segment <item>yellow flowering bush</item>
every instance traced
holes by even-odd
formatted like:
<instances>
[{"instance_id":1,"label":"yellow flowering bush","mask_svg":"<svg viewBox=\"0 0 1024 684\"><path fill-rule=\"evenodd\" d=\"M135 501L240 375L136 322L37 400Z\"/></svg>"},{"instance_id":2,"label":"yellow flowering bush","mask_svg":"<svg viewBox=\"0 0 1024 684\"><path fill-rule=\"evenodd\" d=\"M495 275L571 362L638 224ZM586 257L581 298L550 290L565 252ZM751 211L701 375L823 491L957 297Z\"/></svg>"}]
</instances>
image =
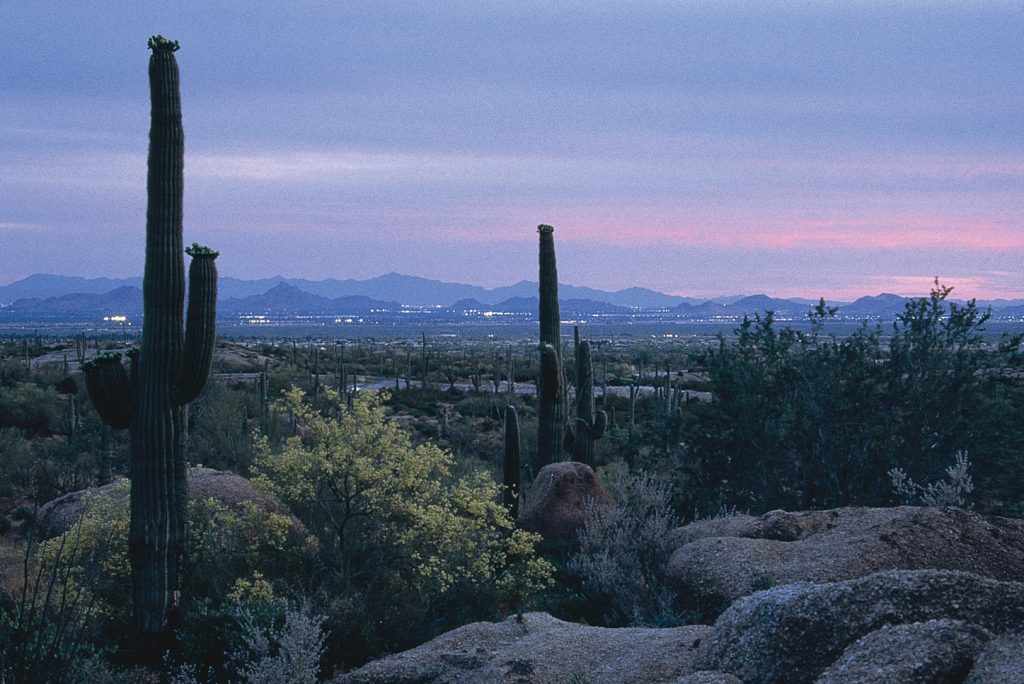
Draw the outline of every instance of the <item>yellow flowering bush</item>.
<instances>
[{"instance_id":1,"label":"yellow flowering bush","mask_svg":"<svg viewBox=\"0 0 1024 684\"><path fill-rule=\"evenodd\" d=\"M294 415L302 436L293 436L275 448L264 436L256 438L253 485L286 502L320 540L323 560L335 585L331 593L363 611L362 622L373 627L378 637L393 628L395 638L408 637L419 626L439 626L470 617L483 617L519 609L524 600L550 584L553 567L534 552L539 537L514 528L509 512L500 502L500 486L484 471L456 478L454 456L432 444L413 445L409 435L385 414L382 395L362 392L338 420L337 394L327 391L328 408L323 414L311 407L301 389L286 391L278 410Z\"/></svg>"},{"instance_id":2,"label":"yellow flowering bush","mask_svg":"<svg viewBox=\"0 0 1024 684\"><path fill-rule=\"evenodd\" d=\"M78 607L87 607L93 616L116 620L129 618L130 612L124 615L126 597L130 595L130 572L127 541L129 517L128 480L118 480L107 493L85 493L83 509L85 513L78 522L61 535L38 543L32 552L31 564L37 573L50 572L62 586L56 588L63 594L76 596Z\"/></svg>"},{"instance_id":3,"label":"yellow flowering bush","mask_svg":"<svg viewBox=\"0 0 1024 684\"><path fill-rule=\"evenodd\" d=\"M195 595L218 600L228 598L240 580L250 580L257 575L264 583L274 579L280 582L291 582L295 575L306 574L317 552L317 540L307 533L289 516L267 510L252 501L244 501L236 508L230 508L212 498L189 502L189 566L191 570L188 590Z\"/></svg>"},{"instance_id":4,"label":"yellow flowering bush","mask_svg":"<svg viewBox=\"0 0 1024 684\"><path fill-rule=\"evenodd\" d=\"M234 510L211 498L189 502L189 540L184 591L187 596L219 601L238 597L263 599L272 594L271 581L288 582L293 576L307 573L317 550L317 541L289 516L269 511L252 502L244 501ZM91 613L107 622L120 623L125 630L131 613L129 603L131 578L128 553L129 501L127 480L119 480L110 490L86 495L82 518L64 534L37 544L32 554L32 568L55 569L62 584L58 591L76 596L79 606L89 606Z\"/></svg>"}]
</instances>

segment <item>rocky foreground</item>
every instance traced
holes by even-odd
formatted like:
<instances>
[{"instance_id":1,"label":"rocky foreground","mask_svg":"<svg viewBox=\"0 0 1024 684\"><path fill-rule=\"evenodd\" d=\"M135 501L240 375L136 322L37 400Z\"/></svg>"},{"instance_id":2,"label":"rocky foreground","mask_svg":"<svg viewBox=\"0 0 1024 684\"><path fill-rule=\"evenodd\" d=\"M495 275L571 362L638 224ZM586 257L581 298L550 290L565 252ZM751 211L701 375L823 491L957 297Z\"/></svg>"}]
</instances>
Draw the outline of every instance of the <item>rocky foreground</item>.
<instances>
[{"instance_id":1,"label":"rocky foreground","mask_svg":"<svg viewBox=\"0 0 1024 684\"><path fill-rule=\"evenodd\" d=\"M476 623L456 629L414 649L373 662L334 680L340 684L467 684L471 683L574 684L662 683L681 684L923 683L1024 684L1024 521L982 516L960 510L901 507L889 509L857 509L745 516L695 523L675 531L678 548L667 569L681 594L725 607L713 624L663 628L607 629L563 622L541 612L496 623Z\"/></svg>"},{"instance_id":2,"label":"rocky foreground","mask_svg":"<svg viewBox=\"0 0 1024 684\"><path fill-rule=\"evenodd\" d=\"M894 507L772 513L701 521L676 529L672 536L675 549L664 571L685 605L703 608L711 623L667 628L603 628L565 622L544 613L529 613L500 622L468 624L411 650L387 657L335 678L336 684L764 684L1024 684L1024 520L985 516L953 508ZM570 544L587 502L614 505L588 466L561 462L542 469L519 518L519 525L543 534L551 544ZM231 509L250 501L269 512L287 513L281 504L258 493L243 477L198 467L189 471L191 499L213 498ZM83 492L65 496L42 508L35 525L41 538L57 535L79 519L95 497ZM117 484L89 491L115 497L127 497L127 487Z\"/></svg>"}]
</instances>

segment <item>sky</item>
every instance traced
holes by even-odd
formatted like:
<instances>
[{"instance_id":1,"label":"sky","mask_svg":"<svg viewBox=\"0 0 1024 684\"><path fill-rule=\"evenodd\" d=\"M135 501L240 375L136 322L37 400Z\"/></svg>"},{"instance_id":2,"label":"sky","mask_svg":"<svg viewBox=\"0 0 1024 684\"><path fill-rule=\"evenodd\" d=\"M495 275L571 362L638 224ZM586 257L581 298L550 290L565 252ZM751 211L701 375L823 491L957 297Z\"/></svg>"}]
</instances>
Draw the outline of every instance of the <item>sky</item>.
<instances>
[{"instance_id":1,"label":"sky","mask_svg":"<svg viewBox=\"0 0 1024 684\"><path fill-rule=\"evenodd\" d=\"M0 0L0 285L39 272L95 277L140 276L143 263L149 104L146 39L158 33L179 41L185 136L185 238L218 248L220 274L237 277L368 278L391 271L491 287L537 277L536 224L554 225L561 282L610 290L638 286L688 296L740 294L842 298L881 293L924 295L936 275L960 297L1024 298L1024 5L1018 2L792 2L549 0L317 1Z\"/></svg>"}]
</instances>

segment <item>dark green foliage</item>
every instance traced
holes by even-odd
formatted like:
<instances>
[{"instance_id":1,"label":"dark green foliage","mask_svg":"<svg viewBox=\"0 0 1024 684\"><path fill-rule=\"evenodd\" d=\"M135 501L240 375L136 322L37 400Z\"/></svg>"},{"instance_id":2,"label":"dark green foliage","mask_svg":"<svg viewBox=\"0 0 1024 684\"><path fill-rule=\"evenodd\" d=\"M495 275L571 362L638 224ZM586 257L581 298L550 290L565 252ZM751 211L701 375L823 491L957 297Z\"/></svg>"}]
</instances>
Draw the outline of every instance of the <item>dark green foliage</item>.
<instances>
[{"instance_id":1,"label":"dark green foliage","mask_svg":"<svg viewBox=\"0 0 1024 684\"><path fill-rule=\"evenodd\" d=\"M50 434L60 423L62 414L60 397L54 389L27 382L18 384L10 388L4 388L0 395L0 428L6 427L15 428L26 434L45 435Z\"/></svg>"},{"instance_id":2,"label":"dark green foliage","mask_svg":"<svg viewBox=\"0 0 1024 684\"><path fill-rule=\"evenodd\" d=\"M205 667L206 677L199 677L197 681L252 681L238 678L237 664L226 656L240 653L244 648L244 625L246 620L263 627L270 627L283 623L288 605L283 599L271 599L222 602L202 598L189 605L188 618L180 627L178 639L183 661L196 666L196 674L203 673Z\"/></svg>"},{"instance_id":3,"label":"dark green foliage","mask_svg":"<svg viewBox=\"0 0 1024 684\"><path fill-rule=\"evenodd\" d=\"M252 454L251 433L259 424L259 400L248 387L238 387L219 382L210 382L196 401L191 404L189 438L187 448L187 459L190 464L230 470L243 475L247 474Z\"/></svg>"},{"instance_id":4,"label":"dark green foliage","mask_svg":"<svg viewBox=\"0 0 1024 684\"><path fill-rule=\"evenodd\" d=\"M0 427L0 453L4 454L0 465L0 497L11 498L24 494L29 491L34 479L34 471L37 458L36 452L39 447L37 441L31 441L23 435L21 431L10 427Z\"/></svg>"},{"instance_id":5,"label":"dark green foliage","mask_svg":"<svg viewBox=\"0 0 1024 684\"><path fill-rule=\"evenodd\" d=\"M21 382L0 389L0 496L21 497L28 496L40 503L89 485L92 474L93 455L102 438L102 427L90 404L74 394L61 395L55 389L51 374L44 368L36 369Z\"/></svg>"},{"instance_id":6,"label":"dark green foliage","mask_svg":"<svg viewBox=\"0 0 1024 684\"><path fill-rule=\"evenodd\" d=\"M62 495L89 485L93 477L95 456L105 428L99 421L90 402L84 400L84 396L73 394L60 395L54 388L52 368L43 367L32 372L25 380L0 390L0 497L29 497L41 504Z\"/></svg>"},{"instance_id":7,"label":"dark green foliage","mask_svg":"<svg viewBox=\"0 0 1024 684\"><path fill-rule=\"evenodd\" d=\"M60 394L69 395L74 395L78 393L78 386L74 378L67 376L56 383L55 388Z\"/></svg>"},{"instance_id":8,"label":"dark green foliage","mask_svg":"<svg viewBox=\"0 0 1024 684\"><path fill-rule=\"evenodd\" d=\"M1020 340L1009 340L994 349L981 336L988 317L971 302L962 306L948 301L949 288L937 286L929 298L910 301L885 340L880 329L864 326L843 339L823 332L829 313L822 302L813 313L810 333L777 328L771 314L742 322L733 340L724 340L705 357L714 402L691 407L680 436L687 447L681 454L689 508L708 512L723 505L756 512L778 507L794 510L855 504L882 505L894 502L887 471L900 466L916 481L939 480L957 451L967 450L976 469L975 483L989 510L1011 512L1022 491L1024 435L1012 427L1020 423L1020 391L1007 369L1014 364Z\"/></svg>"}]
</instances>

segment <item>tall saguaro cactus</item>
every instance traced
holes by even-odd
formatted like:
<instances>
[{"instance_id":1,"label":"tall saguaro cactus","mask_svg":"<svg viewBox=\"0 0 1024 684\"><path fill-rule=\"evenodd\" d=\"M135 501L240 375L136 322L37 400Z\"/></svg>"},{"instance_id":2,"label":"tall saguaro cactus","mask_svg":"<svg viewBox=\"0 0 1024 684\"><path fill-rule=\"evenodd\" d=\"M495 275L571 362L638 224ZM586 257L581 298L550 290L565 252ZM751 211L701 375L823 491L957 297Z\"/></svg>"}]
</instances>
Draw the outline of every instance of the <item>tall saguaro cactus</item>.
<instances>
[{"instance_id":1,"label":"tall saguaro cactus","mask_svg":"<svg viewBox=\"0 0 1024 684\"><path fill-rule=\"evenodd\" d=\"M563 446L565 409L563 399L564 385L562 381L557 268L553 237L553 227L543 224L538 226L539 240L539 313L540 335L540 373L538 381L538 463L541 467L558 460Z\"/></svg>"},{"instance_id":2,"label":"tall saguaro cactus","mask_svg":"<svg viewBox=\"0 0 1024 684\"><path fill-rule=\"evenodd\" d=\"M577 378L577 395L576 402L577 412L573 456L574 460L594 467L594 441L603 436L607 425L607 414L604 410L594 411L594 381L590 345L589 341L583 341L578 344L576 352Z\"/></svg>"},{"instance_id":3,"label":"tall saguaro cactus","mask_svg":"<svg viewBox=\"0 0 1024 684\"><path fill-rule=\"evenodd\" d=\"M87 388L100 416L112 427L131 429L129 558L131 564L134 619L142 659L158 658L172 641L172 616L175 611L186 539L186 405L198 396L208 379L215 340L216 252L196 244L183 251L182 224L184 151L178 67L174 56L178 43L156 36L150 39L149 77L151 93L151 121L147 181L146 257L143 283L144 313L141 349L128 374L117 355L101 356L85 367ZM183 323L185 288L183 252L190 254L188 310Z\"/></svg>"}]
</instances>

